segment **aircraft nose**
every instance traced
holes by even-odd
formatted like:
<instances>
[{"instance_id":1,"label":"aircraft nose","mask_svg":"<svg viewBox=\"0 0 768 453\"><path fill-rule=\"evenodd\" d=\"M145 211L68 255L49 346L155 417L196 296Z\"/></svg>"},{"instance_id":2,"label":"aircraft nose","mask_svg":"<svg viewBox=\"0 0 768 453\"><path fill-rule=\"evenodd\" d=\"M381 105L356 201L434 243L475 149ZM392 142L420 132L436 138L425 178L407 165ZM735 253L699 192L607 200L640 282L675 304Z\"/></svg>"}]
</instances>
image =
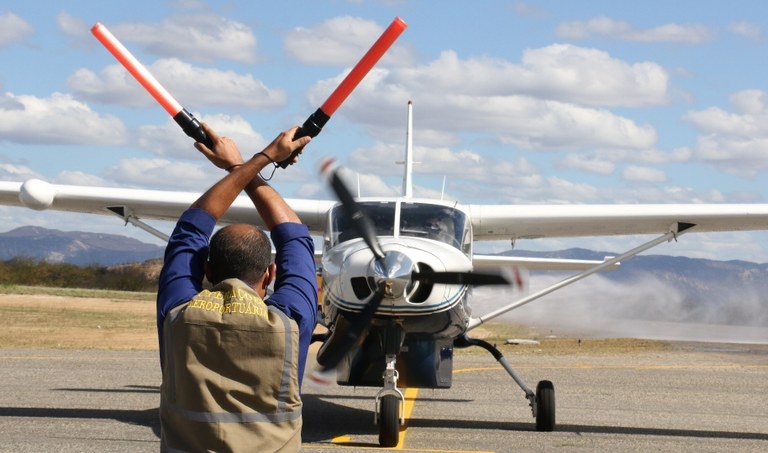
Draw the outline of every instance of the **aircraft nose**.
<instances>
[{"instance_id":1,"label":"aircraft nose","mask_svg":"<svg viewBox=\"0 0 768 453\"><path fill-rule=\"evenodd\" d=\"M414 262L405 254L398 251L389 251L385 253L384 260L374 260L372 263L372 274L376 280L378 285L383 285L384 296L388 298L401 298L405 296L406 290L411 283L411 275L414 269Z\"/></svg>"}]
</instances>

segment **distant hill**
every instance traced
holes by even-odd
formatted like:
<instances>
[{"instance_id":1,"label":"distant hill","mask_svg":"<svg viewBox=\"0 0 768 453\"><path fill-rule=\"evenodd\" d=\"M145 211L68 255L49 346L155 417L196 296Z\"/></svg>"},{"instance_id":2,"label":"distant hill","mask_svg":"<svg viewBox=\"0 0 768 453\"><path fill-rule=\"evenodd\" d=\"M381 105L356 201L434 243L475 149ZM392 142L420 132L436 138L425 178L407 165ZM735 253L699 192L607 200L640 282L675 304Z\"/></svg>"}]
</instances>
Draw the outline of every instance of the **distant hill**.
<instances>
[{"instance_id":1,"label":"distant hill","mask_svg":"<svg viewBox=\"0 0 768 453\"><path fill-rule=\"evenodd\" d=\"M143 262L147 260L162 258L164 247L139 241L135 239L120 235L57 230L31 226L25 226L0 234L0 261L6 261L15 258L23 257L55 263L65 263L83 266L90 265L110 266L118 264Z\"/></svg>"}]
</instances>

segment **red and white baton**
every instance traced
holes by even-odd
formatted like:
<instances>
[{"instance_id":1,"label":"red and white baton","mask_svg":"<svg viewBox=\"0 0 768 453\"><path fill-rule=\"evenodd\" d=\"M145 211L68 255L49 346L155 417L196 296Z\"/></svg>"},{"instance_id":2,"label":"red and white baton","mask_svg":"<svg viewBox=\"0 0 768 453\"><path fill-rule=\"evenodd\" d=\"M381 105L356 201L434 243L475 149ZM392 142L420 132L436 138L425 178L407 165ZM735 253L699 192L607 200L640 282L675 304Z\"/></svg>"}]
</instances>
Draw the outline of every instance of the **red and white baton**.
<instances>
[{"instance_id":1,"label":"red and white baton","mask_svg":"<svg viewBox=\"0 0 768 453\"><path fill-rule=\"evenodd\" d=\"M197 119L179 104L175 99L153 76L115 37L104 25L98 22L91 28L91 32L104 46L155 99L171 116L187 135L212 149L213 145Z\"/></svg>"},{"instance_id":2,"label":"red and white baton","mask_svg":"<svg viewBox=\"0 0 768 453\"><path fill-rule=\"evenodd\" d=\"M321 106L306 120L296 133L294 138L299 138L305 136L315 137L337 109L394 42L408 25L397 16L393 21L368 51ZM288 159L278 163L283 169L289 165L300 150L296 150Z\"/></svg>"}]
</instances>

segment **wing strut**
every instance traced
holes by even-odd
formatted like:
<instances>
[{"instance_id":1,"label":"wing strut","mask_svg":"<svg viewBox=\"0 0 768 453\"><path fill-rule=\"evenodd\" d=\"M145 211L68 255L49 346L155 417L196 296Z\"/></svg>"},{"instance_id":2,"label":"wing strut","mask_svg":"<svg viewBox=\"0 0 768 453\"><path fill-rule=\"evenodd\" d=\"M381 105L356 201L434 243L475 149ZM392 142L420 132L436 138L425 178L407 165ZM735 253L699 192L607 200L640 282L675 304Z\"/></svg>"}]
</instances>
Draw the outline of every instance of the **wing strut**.
<instances>
[{"instance_id":1,"label":"wing strut","mask_svg":"<svg viewBox=\"0 0 768 453\"><path fill-rule=\"evenodd\" d=\"M637 247L621 255L607 260L602 263L535 293L520 299L508 305L479 317L470 318L468 326L468 330L475 328L487 321L491 320L516 308L520 307L555 291L578 281L615 264L620 261L624 261L642 252L658 245L664 242L675 240L690 229L696 224L677 222L670 226L669 231L661 236Z\"/></svg>"},{"instance_id":2,"label":"wing strut","mask_svg":"<svg viewBox=\"0 0 768 453\"><path fill-rule=\"evenodd\" d=\"M130 223L134 226L141 229L166 242L169 242L169 236L164 233L145 223L140 220L134 215L132 210L126 206L107 206L106 209L124 220L126 224Z\"/></svg>"}]
</instances>

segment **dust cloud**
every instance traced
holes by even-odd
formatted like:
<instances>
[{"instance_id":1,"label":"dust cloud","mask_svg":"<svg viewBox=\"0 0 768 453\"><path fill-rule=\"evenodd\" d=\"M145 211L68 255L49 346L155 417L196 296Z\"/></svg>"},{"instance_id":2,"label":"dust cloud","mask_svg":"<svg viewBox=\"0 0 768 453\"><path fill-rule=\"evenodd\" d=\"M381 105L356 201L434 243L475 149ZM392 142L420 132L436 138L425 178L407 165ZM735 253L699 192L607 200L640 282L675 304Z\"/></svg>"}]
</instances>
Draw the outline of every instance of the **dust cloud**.
<instances>
[{"instance_id":1,"label":"dust cloud","mask_svg":"<svg viewBox=\"0 0 768 453\"><path fill-rule=\"evenodd\" d=\"M694 300L652 274L631 282L616 282L600 275L595 275L547 295L503 315L495 320L535 326L542 332L557 336L579 336L599 338L634 338L685 341L768 344L768 304L755 289L747 287L737 288L725 288L699 296ZM526 291L485 287L475 289L471 301L472 315L476 317L509 304L528 294L534 293L560 281L568 275L536 274L531 276Z\"/></svg>"}]
</instances>

